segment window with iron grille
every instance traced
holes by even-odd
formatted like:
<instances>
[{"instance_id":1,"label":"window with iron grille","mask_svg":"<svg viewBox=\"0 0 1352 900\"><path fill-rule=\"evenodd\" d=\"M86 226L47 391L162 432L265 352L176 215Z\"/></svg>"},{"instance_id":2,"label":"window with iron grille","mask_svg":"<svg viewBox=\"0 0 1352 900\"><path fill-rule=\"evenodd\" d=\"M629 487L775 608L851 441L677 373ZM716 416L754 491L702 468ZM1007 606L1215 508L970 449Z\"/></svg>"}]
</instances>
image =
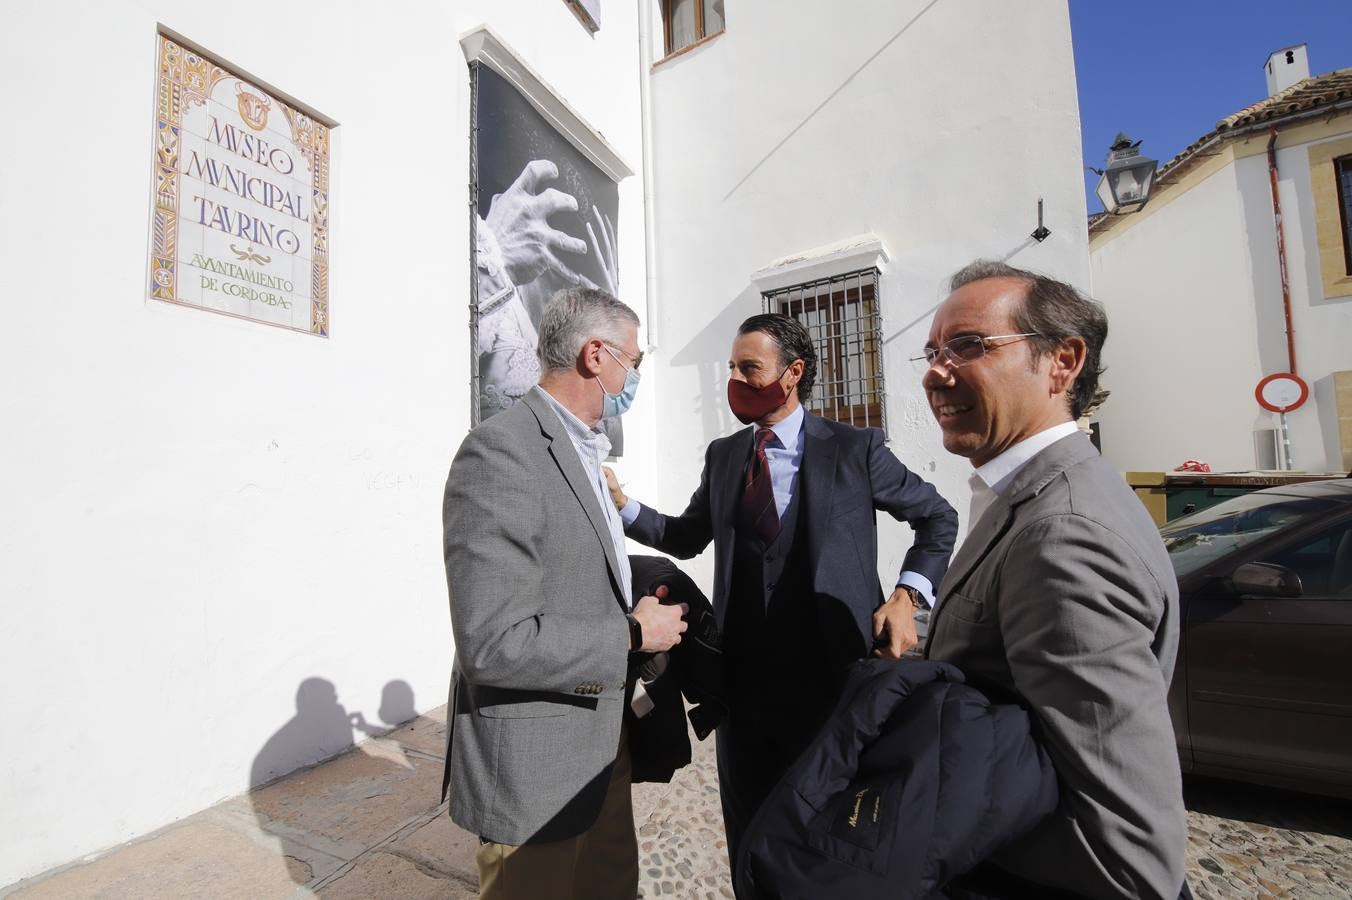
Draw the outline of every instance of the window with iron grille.
<instances>
[{"instance_id":1,"label":"window with iron grille","mask_svg":"<svg viewBox=\"0 0 1352 900\"><path fill-rule=\"evenodd\" d=\"M882 362L881 320L878 302L878 269L870 268L763 293L764 311L795 317L808 330L818 354L817 381L807 408L818 415L858 426L886 427Z\"/></svg>"},{"instance_id":2,"label":"window with iron grille","mask_svg":"<svg viewBox=\"0 0 1352 900\"><path fill-rule=\"evenodd\" d=\"M1339 204L1341 216L1345 269L1346 274L1352 275L1352 156L1344 156L1334 160L1334 164L1338 187Z\"/></svg>"}]
</instances>

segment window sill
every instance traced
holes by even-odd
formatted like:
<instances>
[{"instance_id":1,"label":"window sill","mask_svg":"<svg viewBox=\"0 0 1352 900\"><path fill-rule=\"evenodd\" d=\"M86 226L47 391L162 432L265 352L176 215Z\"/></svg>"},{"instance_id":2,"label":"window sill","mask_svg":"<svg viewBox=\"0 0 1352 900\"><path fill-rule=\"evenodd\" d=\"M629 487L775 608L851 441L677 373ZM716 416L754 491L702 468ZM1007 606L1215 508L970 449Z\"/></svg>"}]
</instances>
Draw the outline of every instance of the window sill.
<instances>
[{"instance_id":1,"label":"window sill","mask_svg":"<svg viewBox=\"0 0 1352 900\"><path fill-rule=\"evenodd\" d=\"M724 35L726 28L712 34L706 36L667 55L661 59L653 63L650 71L655 71L660 67Z\"/></svg>"}]
</instances>

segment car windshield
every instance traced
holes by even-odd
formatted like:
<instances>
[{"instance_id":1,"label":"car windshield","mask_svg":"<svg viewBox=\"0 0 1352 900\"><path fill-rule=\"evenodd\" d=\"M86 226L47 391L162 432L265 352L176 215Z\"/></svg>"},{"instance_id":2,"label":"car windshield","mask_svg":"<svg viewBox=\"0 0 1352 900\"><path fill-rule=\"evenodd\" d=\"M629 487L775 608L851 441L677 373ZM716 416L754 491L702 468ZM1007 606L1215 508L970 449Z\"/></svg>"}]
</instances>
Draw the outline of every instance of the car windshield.
<instances>
[{"instance_id":1,"label":"car windshield","mask_svg":"<svg viewBox=\"0 0 1352 900\"><path fill-rule=\"evenodd\" d=\"M1171 522L1160 530L1178 578L1190 575L1219 558L1277 531L1300 523L1336 504L1333 500L1318 498L1257 492L1229 499L1209 508Z\"/></svg>"}]
</instances>

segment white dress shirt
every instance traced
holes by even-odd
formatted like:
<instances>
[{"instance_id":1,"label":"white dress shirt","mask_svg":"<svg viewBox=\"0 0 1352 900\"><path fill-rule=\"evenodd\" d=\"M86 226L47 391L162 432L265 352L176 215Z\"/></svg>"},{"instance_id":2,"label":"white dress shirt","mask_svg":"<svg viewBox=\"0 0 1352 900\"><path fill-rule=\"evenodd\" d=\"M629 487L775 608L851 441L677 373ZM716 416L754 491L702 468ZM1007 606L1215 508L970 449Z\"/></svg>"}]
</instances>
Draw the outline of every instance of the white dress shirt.
<instances>
[{"instance_id":1,"label":"white dress shirt","mask_svg":"<svg viewBox=\"0 0 1352 900\"><path fill-rule=\"evenodd\" d=\"M1076 423L1069 421L1052 427L1025 439L976 469L969 478L972 495L968 521L968 535L972 532L986 511L1010 484L1014 476L1040 452L1059 440L1078 431Z\"/></svg>"}]
</instances>

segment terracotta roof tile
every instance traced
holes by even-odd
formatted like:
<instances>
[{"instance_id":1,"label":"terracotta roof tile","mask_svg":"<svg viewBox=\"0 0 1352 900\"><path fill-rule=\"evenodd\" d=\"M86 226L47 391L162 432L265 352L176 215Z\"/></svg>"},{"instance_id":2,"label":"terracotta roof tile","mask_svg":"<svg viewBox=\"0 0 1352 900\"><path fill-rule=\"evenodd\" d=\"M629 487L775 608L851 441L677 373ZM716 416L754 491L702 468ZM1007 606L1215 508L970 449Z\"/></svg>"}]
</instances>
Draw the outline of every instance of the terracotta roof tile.
<instances>
[{"instance_id":1,"label":"terracotta roof tile","mask_svg":"<svg viewBox=\"0 0 1352 900\"><path fill-rule=\"evenodd\" d=\"M1318 76L1305 79L1276 94L1220 120L1216 125L1213 134L1333 104L1343 100L1352 100L1352 68L1344 68Z\"/></svg>"}]
</instances>

